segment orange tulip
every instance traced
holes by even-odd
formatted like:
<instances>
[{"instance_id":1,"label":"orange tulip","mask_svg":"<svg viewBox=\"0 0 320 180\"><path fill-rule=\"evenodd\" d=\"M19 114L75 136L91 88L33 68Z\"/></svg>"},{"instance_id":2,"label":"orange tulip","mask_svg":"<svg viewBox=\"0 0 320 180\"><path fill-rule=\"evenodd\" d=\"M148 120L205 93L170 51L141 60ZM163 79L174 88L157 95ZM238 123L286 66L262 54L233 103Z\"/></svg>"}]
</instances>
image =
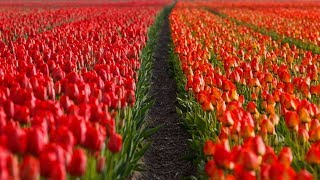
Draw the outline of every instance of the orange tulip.
<instances>
[{"instance_id":1,"label":"orange tulip","mask_svg":"<svg viewBox=\"0 0 320 180\"><path fill-rule=\"evenodd\" d=\"M302 123L307 123L311 122L311 118L308 111L304 108L301 108L299 111L299 117Z\"/></svg>"},{"instance_id":2,"label":"orange tulip","mask_svg":"<svg viewBox=\"0 0 320 180\"><path fill-rule=\"evenodd\" d=\"M214 110L214 108L211 102L207 100L205 100L202 104L202 109L205 111L210 112Z\"/></svg>"},{"instance_id":3,"label":"orange tulip","mask_svg":"<svg viewBox=\"0 0 320 180\"><path fill-rule=\"evenodd\" d=\"M285 116L285 120L287 127L291 129L295 129L298 130L299 120L299 114L298 116L297 112L293 111L289 111L287 112L286 112Z\"/></svg>"}]
</instances>

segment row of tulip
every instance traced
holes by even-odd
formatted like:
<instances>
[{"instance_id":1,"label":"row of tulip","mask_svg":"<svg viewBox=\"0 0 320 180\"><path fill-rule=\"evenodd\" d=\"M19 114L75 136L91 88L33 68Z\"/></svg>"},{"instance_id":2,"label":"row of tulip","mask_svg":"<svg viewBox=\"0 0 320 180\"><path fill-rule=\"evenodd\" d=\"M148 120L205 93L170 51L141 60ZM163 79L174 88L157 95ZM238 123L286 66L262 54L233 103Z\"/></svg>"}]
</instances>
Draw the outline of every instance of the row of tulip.
<instances>
[{"instance_id":1,"label":"row of tulip","mask_svg":"<svg viewBox=\"0 0 320 180\"><path fill-rule=\"evenodd\" d=\"M263 179L274 178L313 178L309 172L301 169L306 168L315 175L319 173L318 160L318 143L317 132L319 122L318 95L319 90L318 71L319 55L294 46L275 41L270 37L260 34L245 26L239 26L232 21L218 17L203 9L191 7L185 8L186 4L179 3L173 11L170 18L172 36L176 61L175 69L180 88L179 101L181 105L180 113L184 118L188 128L193 137L191 145L196 154L196 161L200 172L205 170L207 175L212 178L225 176L239 179L248 178L259 178ZM299 138L299 144L294 143ZM275 152L279 153L278 157Z\"/></svg>"},{"instance_id":2,"label":"row of tulip","mask_svg":"<svg viewBox=\"0 0 320 180\"><path fill-rule=\"evenodd\" d=\"M42 177L53 179L65 179L72 176L81 177L88 179L122 179L128 177L132 171L139 167L137 163L147 148L143 141L155 130L143 127L143 119L152 102L147 94L150 80L151 58L161 17L157 20L148 33L148 29L154 22L156 16L165 4L150 6L143 9L136 7L85 8L47 11L41 11L41 16L29 15L34 18L29 20L24 16L13 22L12 27L27 27L21 33L32 33L27 37L23 37L15 40L8 38L8 42L2 42L0 46L0 142L0 157L1 161L0 174L0 179L38 179ZM49 29L42 29L42 32L33 33L49 24L62 23ZM75 21L67 23L67 19L74 17Z\"/></svg>"},{"instance_id":3,"label":"row of tulip","mask_svg":"<svg viewBox=\"0 0 320 180\"><path fill-rule=\"evenodd\" d=\"M6 43L12 42L19 38L23 38L34 37L35 35L47 30L49 30L56 26L60 26L63 24L67 24L74 21L77 21L99 15L102 12L108 10L105 8L92 8L84 7L82 8L50 8L44 9L34 8L26 9L16 8L12 8L0 14L0 31L1 29L0 38L1 40Z\"/></svg>"},{"instance_id":4,"label":"row of tulip","mask_svg":"<svg viewBox=\"0 0 320 180\"><path fill-rule=\"evenodd\" d=\"M318 18L320 14L320 11L318 7L307 7L303 6L299 8L289 8L285 7L273 9L264 8L250 9L235 8L231 9L228 8L219 10L219 11L239 20L256 25L261 28L264 28L270 31L274 31L281 35L291 37L303 41L312 43L316 45L320 45L320 36L319 31L320 23L318 22Z\"/></svg>"}]
</instances>

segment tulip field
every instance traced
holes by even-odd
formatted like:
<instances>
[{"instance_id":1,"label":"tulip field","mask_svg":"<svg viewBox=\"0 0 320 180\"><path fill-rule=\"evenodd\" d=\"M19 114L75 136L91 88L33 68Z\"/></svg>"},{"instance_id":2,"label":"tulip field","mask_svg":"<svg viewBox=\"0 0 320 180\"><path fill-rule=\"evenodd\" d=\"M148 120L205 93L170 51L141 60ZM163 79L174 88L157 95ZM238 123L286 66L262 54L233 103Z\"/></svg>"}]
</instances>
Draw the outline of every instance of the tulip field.
<instances>
[{"instance_id":1,"label":"tulip field","mask_svg":"<svg viewBox=\"0 0 320 180\"><path fill-rule=\"evenodd\" d=\"M89 2L57 2L47 1L22 4L0 2L0 180L27 180L50 179L54 180L77 179L179 179L185 177L196 179L258 179L265 180L282 179L307 180L320 178L320 19L320 2L240 2L180 1L176 2L155 0L151 1ZM162 89L158 87L167 86L162 78L172 79L175 84ZM188 135L175 134L169 127L179 128ZM167 67L156 67L160 56ZM168 29L168 41L163 36L166 22ZM173 96L160 95L158 91L169 91ZM176 149L174 145L182 142L188 146ZM173 119L179 121L170 124L164 121ZM151 124L161 118L165 123ZM155 108L167 111L160 115ZM178 167L188 163L190 169ZM177 150L177 154L169 153Z\"/></svg>"}]
</instances>

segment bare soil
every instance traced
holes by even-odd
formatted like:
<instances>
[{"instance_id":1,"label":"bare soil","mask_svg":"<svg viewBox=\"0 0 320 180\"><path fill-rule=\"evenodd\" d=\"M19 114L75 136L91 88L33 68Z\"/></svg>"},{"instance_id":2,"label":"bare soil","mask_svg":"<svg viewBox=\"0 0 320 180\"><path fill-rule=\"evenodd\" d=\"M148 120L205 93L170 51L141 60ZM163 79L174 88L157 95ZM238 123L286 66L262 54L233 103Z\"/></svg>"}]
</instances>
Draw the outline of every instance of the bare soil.
<instances>
[{"instance_id":1,"label":"bare soil","mask_svg":"<svg viewBox=\"0 0 320 180\"><path fill-rule=\"evenodd\" d=\"M139 175L135 174L132 179L146 180L153 179L163 180L180 179L194 174L195 170L190 161L185 158L188 152L187 138L188 140L190 138L188 133L180 124L180 119L176 111L176 107L178 104L176 97L177 91L177 86L174 78L170 76L169 55L169 50L170 30L168 17L166 17L160 33L159 41L155 50L154 57L154 62L151 91L151 95L154 96L155 102L154 106L150 110L147 117L148 124L152 127L163 126L152 138L152 144L150 148L146 153L143 160L146 170L147 171L139 173Z\"/></svg>"}]
</instances>

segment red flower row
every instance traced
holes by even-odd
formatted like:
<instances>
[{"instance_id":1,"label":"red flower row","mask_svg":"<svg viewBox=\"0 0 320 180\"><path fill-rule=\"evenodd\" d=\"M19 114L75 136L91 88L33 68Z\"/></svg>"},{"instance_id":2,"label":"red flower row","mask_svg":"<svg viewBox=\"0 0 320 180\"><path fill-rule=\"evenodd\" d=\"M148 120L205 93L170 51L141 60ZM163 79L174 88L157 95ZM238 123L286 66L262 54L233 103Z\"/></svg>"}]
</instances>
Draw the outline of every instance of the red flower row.
<instances>
[{"instance_id":1,"label":"red flower row","mask_svg":"<svg viewBox=\"0 0 320 180\"><path fill-rule=\"evenodd\" d=\"M66 172L73 176L83 176L87 170L87 162L91 155L96 159L96 170L99 174L104 170L105 162L104 155L106 151L116 153L122 150L122 136L116 132L116 127L122 128L124 123L120 118L116 124L115 119L118 111L135 104L135 96L137 73L140 67L139 55L147 40L147 28L153 23L155 15L161 9L157 7L136 8L121 7L111 7L107 8L77 8L61 10L42 11L37 18L34 12L29 14L34 19L28 19L24 16L13 22L12 27L17 27L13 24L28 28L21 33L31 33L31 36L0 44L0 150L2 166L0 168L0 179L18 178L25 179L37 179L40 175L52 179L66 179ZM34 33L46 23L53 23L65 21L73 17L77 18L74 22L62 24L42 33ZM59 14L59 18L55 19L55 13ZM11 33L13 29L8 29Z\"/></svg>"}]
</instances>

